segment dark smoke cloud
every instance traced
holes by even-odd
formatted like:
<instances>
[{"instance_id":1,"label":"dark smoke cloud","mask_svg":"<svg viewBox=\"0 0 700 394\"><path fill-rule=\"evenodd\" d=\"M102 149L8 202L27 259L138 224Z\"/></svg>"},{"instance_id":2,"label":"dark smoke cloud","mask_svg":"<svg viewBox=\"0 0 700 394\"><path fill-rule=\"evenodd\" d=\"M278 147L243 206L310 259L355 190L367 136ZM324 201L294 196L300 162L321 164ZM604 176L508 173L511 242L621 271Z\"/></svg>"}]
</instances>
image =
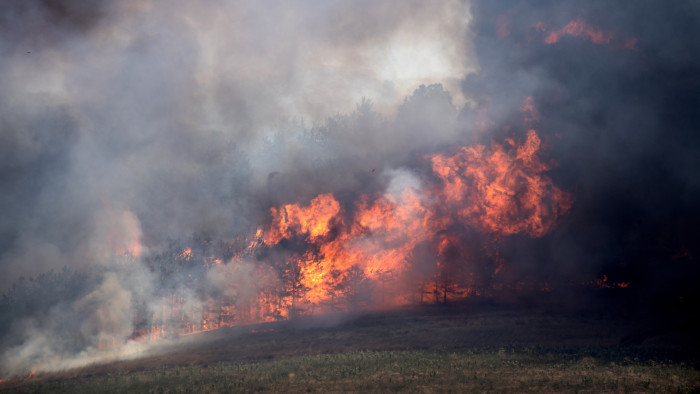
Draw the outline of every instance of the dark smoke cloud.
<instances>
[{"instance_id":1,"label":"dark smoke cloud","mask_svg":"<svg viewBox=\"0 0 700 394\"><path fill-rule=\"evenodd\" d=\"M87 2L79 2L71 0L39 0L33 1L9 0L2 3L2 15L0 15L0 26L4 27L3 36L16 38L15 44L24 44L31 43L35 45L43 45L50 46L55 44L58 40L80 34L86 34L108 14L109 1L99 0Z\"/></svg>"},{"instance_id":2,"label":"dark smoke cloud","mask_svg":"<svg viewBox=\"0 0 700 394\"><path fill-rule=\"evenodd\" d=\"M514 97L532 95L540 117L540 132L547 136L552 156L559 164L552 174L557 185L574 192L575 204L568 218L550 238L533 242L514 239L509 259L521 262L520 269L529 274L557 281L581 282L583 277L607 274L617 280L629 280L645 306L651 301L697 297L698 230L700 187L697 172L700 167L700 76L699 43L695 38L699 33L700 6L695 2L666 3L644 2L588 2L584 5L565 2L477 2L473 8L473 26L481 72L468 78L464 85L466 95L488 101L491 110L506 111L516 105ZM609 42L596 43L586 36L562 35L557 43L546 44L547 35L576 20L583 21L609 36Z\"/></svg>"}]
</instances>

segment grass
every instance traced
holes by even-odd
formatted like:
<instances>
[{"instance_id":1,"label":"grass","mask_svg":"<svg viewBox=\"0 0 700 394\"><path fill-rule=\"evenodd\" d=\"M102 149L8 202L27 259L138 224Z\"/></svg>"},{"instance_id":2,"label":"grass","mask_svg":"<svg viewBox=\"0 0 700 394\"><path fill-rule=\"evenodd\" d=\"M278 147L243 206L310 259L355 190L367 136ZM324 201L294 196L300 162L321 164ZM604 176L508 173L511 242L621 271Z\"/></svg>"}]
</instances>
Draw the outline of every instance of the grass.
<instances>
[{"instance_id":1,"label":"grass","mask_svg":"<svg viewBox=\"0 0 700 394\"><path fill-rule=\"evenodd\" d=\"M668 319L621 318L618 312L605 309L579 310L515 306L473 304L448 308L432 307L310 319L231 328L189 336L184 343L141 358L87 366L80 369L47 373L0 384L0 392L48 392L81 393L116 392L339 392L700 392L700 366L695 325L679 325Z\"/></svg>"},{"instance_id":2,"label":"grass","mask_svg":"<svg viewBox=\"0 0 700 394\"><path fill-rule=\"evenodd\" d=\"M367 392L467 392L472 391L529 392L687 392L700 387L700 371L682 363L643 361L628 358L618 362L610 362L605 351L599 356L581 355L591 353L590 349L565 352L553 352L542 349L502 349L495 350L473 350L456 352L415 350L395 351L355 351L341 353L300 356L288 359L257 362L178 366L153 370L110 374L100 376L30 382L15 389L20 392L92 393L107 392L114 393L211 392L327 392L344 391Z\"/></svg>"}]
</instances>

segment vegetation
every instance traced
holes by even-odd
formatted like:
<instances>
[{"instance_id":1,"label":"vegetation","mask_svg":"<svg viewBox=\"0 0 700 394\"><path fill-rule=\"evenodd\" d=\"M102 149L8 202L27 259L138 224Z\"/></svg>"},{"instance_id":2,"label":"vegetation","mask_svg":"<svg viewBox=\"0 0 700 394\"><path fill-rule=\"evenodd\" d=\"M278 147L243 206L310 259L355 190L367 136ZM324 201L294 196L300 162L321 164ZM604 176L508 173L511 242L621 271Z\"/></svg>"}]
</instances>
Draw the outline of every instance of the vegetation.
<instances>
[{"instance_id":1,"label":"vegetation","mask_svg":"<svg viewBox=\"0 0 700 394\"><path fill-rule=\"evenodd\" d=\"M428 306L391 311L366 312L358 315L337 315L227 328L183 337L184 341L141 358L87 366L81 369L36 375L0 383L0 392L248 392L257 391L280 392L386 391L416 392L432 391L443 392L495 391L502 392L690 392L700 389L700 363L697 356L696 326L691 324L650 331L651 324L646 317L621 318L618 309L561 309L553 305L548 307L474 302L450 306ZM633 345L625 338L636 337Z\"/></svg>"},{"instance_id":2,"label":"vegetation","mask_svg":"<svg viewBox=\"0 0 700 394\"><path fill-rule=\"evenodd\" d=\"M687 392L700 387L700 371L682 363L646 361L628 358L615 362L608 361L607 354L589 355L590 351L558 352L530 348L514 349L501 348L497 350L439 351L408 350L404 351L367 351L299 356L291 359L241 363L218 363L211 365L176 366L147 371L114 373L98 376L32 382L16 388L17 392L31 392L44 391L74 393L119 392L247 392L260 391L287 392L316 391L320 392L343 391L395 391L422 392L426 391L451 392L479 391L520 392L564 391L571 392Z\"/></svg>"},{"instance_id":3,"label":"vegetation","mask_svg":"<svg viewBox=\"0 0 700 394\"><path fill-rule=\"evenodd\" d=\"M91 278L78 271L74 271L65 267L59 271L50 270L37 276L26 279L22 277L14 283L10 289L4 293L0 299L0 338L7 334L13 321L34 315L45 314L54 306L63 302L71 302L85 294L89 287Z\"/></svg>"}]
</instances>

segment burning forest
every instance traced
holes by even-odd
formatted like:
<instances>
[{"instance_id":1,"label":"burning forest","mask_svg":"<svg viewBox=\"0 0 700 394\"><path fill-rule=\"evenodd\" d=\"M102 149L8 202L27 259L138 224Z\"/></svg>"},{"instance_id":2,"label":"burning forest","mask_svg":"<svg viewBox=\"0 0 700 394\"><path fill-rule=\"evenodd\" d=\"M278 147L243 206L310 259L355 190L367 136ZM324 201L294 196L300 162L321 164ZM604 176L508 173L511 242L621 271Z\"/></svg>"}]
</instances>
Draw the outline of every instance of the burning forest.
<instances>
[{"instance_id":1,"label":"burning forest","mask_svg":"<svg viewBox=\"0 0 700 394\"><path fill-rule=\"evenodd\" d=\"M373 196L364 194L348 204L341 204L331 193L314 196L307 205L294 203L270 208L271 223L240 243L223 243L229 256L214 252L205 239L196 252L189 245L178 253L155 261L151 269L160 273L160 281L167 281L172 260L198 273L189 273L185 288L166 291L162 310L150 316L145 335L152 338L167 332L189 333L232 325L291 318L300 315L373 306L393 306L429 302L437 303L489 293L499 281L498 275L504 264L498 257L498 239L503 236L522 233L532 237L544 236L570 208L572 197L555 186L545 174L548 167L538 156L541 142L535 129L529 129L523 142L508 139L504 145L496 144L454 148L452 154L438 153L421 157L430 168L425 181L405 170L393 170L385 175L390 178L387 190ZM185 304L181 293L188 290L200 295L194 304ZM217 293L207 292L213 283ZM157 266L163 259L166 267Z\"/></svg>"},{"instance_id":2,"label":"burning forest","mask_svg":"<svg viewBox=\"0 0 700 394\"><path fill-rule=\"evenodd\" d=\"M336 313L553 293L575 305L600 301L650 315L692 310L697 306L700 142L697 131L700 104L696 34L700 9L690 4L536 4L475 1L415 2L261 4L218 0L205 7L179 1L167 6L149 1L93 2L7 1L0 16L0 184L2 188L0 235L1 291L0 378L12 377L143 355L152 345L202 331Z\"/></svg>"}]
</instances>

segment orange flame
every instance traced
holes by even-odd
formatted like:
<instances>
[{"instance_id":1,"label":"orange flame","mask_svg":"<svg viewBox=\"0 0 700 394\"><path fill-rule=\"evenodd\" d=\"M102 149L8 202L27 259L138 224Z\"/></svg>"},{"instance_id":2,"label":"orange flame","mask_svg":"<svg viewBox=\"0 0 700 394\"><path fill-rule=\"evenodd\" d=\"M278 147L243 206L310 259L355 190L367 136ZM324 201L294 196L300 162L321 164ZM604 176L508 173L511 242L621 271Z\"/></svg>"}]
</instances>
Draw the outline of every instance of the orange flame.
<instances>
[{"instance_id":1,"label":"orange flame","mask_svg":"<svg viewBox=\"0 0 700 394\"><path fill-rule=\"evenodd\" d=\"M186 247L178 256L179 258L185 261L189 261L192 257L192 250L190 247Z\"/></svg>"},{"instance_id":2,"label":"orange flame","mask_svg":"<svg viewBox=\"0 0 700 394\"><path fill-rule=\"evenodd\" d=\"M630 282L608 282L608 276L604 274L602 278L598 278L593 281L588 282L589 285L600 288L608 288L606 289L615 288L626 288L630 286Z\"/></svg>"},{"instance_id":3,"label":"orange flame","mask_svg":"<svg viewBox=\"0 0 700 394\"><path fill-rule=\"evenodd\" d=\"M583 20L579 18L570 22L559 30L550 32L545 39L545 43L550 44L557 43L563 35L570 35L589 39L592 42L596 44L610 43L612 36L611 34L602 31L596 27L588 24Z\"/></svg>"},{"instance_id":4,"label":"orange flame","mask_svg":"<svg viewBox=\"0 0 700 394\"><path fill-rule=\"evenodd\" d=\"M388 277L401 277L407 274L414 250L421 244L433 244L433 265L438 272L446 270L448 245L460 245L460 241L443 234L450 226L460 225L499 236L526 233L533 237L541 237L552 229L560 216L567 212L571 204L570 196L556 187L544 173L550 168L537 157L542 143L535 130L531 129L522 145L510 139L503 145L493 143L491 148L481 145L460 148L452 155L436 154L427 157L438 182L426 189L406 187L399 195L385 194L373 199L365 195L356 203L353 215L347 216L332 194L319 195L306 206L291 204L271 209L273 220L265 239L266 245L273 246L285 239L294 239L305 244L306 253L293 257L302 291L299 302L315 306L335 303L336 297L346 297L355 291L353 281L389 281ZM527 99L522 111L528 124L536 121L537 115L532 98ZM464 260L469 252L454 252ZM391 299L408 299L405 294Z\"/></svg>"},{"instance_id":5,"label":"orange flame","mask_svg":"<svg viewBox=\"0 0 700 394\"><path fill-rule=\"evenodd\" d=\"M462 147L455 155L448 157L437 155L432 158L433 170L444 182L440 196L446 205L452 207L460 219L484 230L505 235L525 232L534 237L539 237L547 233L556 223L556 219L568 210L571 203L568 195L554 186L550 179L542 173L549 168L535 156L540 148L541 142L535 130L529 130L524 145L507 147L495 144L490 153L483 144L472 147Z\"/></svg>"},{"instance_id":6,"label":"orange flame","mask_svg":"<svg viewBox=\"0 0 700 394\"><path fill-rule=\"evenodd\" d=\"M156 339L174 332L182 334L211 330L226 326L291 318L297 315L374 305L393 305L427 301L442 302L478 295L489 289L481 283L500 275L506 264L495 249L481 241L469 241L470 234L476 234L494 244L504 237L518 233L538 238L550 232L572 205L571 195L556 187L546 173L551 166L540 158L543 143L533 126L540 119L532 97L526 99L521 111L528 130L523 139L509 138L502 143L459 147L450 152L424 156L431 172L419 181L417 177L397 171L388 192L376 195L361 195L356 202L343 204L332 194L319 194L306 204L292 203L270 209L271 223L241 244L244 249L225 262L214 255L204 259L206 265L228 289L198 305L192 305L175 294L164 298L162 308L154 317L154 325L142 337ZM274 250L284 240L286 252L265 257L266 264L246 264L243 257L255 258L257 251ZM186 248L177 258L188 261L193 258L192 248ZM535 287L548 292L549 285Z\"/></svg>"},{"instance_id":7,"label":"orange flame","mask_svg":"<svg viewBox=\"0 0 700 394\"><path fill-rule=\"evenodd\" d=\"M588 23L580 17L571 21L560 29L551 31L545 36L544 41L547 44L554 44L559 42L563 36L568 35L588 40L596 45L607 44L614 49L636 50L637 39L633 37L629 37L622 40L616 39L613 33L604 31L599 28ZM541 21L532 26L537 32L546 32L545 24Z\"/></svg>"},{"instance_id":8,"label":"orange flame","mask_svg":"<svg viewBox=\"0 0 700 394\"><path fill-rule=\"evenodd\" d=\"M271 211L273 219L273 223L267 235L266 243L270 244L274 244L285 238L290 238L293 233L305 234L309 234L309 240L313 242L314 240L327 234L329 230L329 222L338 214L340 207L337 201L329 194L324 194L318 196L312 200L308 208L301 208L295 204L289 204L277 209L272 207Z\"/></svg>"}]
</instances>

